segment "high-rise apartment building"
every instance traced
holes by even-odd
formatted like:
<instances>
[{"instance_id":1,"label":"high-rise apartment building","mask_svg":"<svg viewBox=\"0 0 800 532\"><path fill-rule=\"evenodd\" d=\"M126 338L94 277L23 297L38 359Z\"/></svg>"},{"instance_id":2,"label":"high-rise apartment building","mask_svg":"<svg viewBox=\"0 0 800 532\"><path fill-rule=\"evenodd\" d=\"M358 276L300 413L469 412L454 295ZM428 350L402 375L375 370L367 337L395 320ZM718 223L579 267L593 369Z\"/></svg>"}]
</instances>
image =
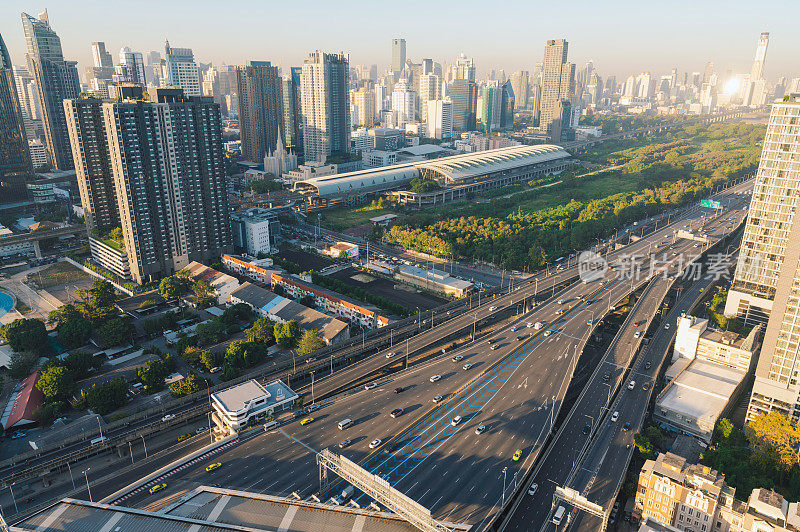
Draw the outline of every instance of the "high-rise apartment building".
<instances>
[{"instance_id":1,"label":"high-rise apartment building","mask_svg":"<svg viewBox=\"0 0 800 532\"><path fill-rule=\"evenodd\" d=\"M458 131L475 131L476 125L478 90L474 82L467 79L455 79L450 86L450 97L453 103L453 128Z\"/></svg>"},{"instance_id":2,"label":"high-rise apartment building","mask_svg":"<svg viewBox=\"0 0 800 532\"><path fill-rule=\"evenodd\" d=\"M113 60L111 54L106 49L104 42L92 42L91 47L93 63L94 67L103 68L114 68Z\"/></svg>"},{"instance_id":3,"label":"high-rise apartment building","mask_svg":"<svg viewBox=\"0 0 800 532\"><path fill-rule=\"evenodd\" d=\"M440 139L450 139L453 135L453 104L451 100L447 99L439 99L435 100L430 100L426 102L427 110L426 114L427 118L427 136L431 138Z\"/></svg>"},{"instance_id":4,"label":"high-rise apartment building","mask_svg":"<svg viewBox=\"0 0 800 532\"><path fill-rule=\"evenodd\" d=\"M208 97L186 97L181 89L152 89L149 101L128 99L103 103L103 112L122 230L132 279L141 283L169 275L183 268L193 261L206 262L232 251L230 218L225 182L225 160L222 142L222 127L219 106Z\"/></svg>"},{"instance_id":5,"label":"high-rise apartment building","mask_svg":"<svg viewBox=\"0 0 800 532\"><path fill-rule=\"evenodd\" d=\"M171 47L168 41L165 41L165 61L164 65L165 71L165 83L169 86L183 89L185 96L197 96L201 95L201 80L199 70L194 58L192 49L188 48L179 48Z\"/></svg>"},{"instance_id":6,"label":"high-rise apartment building","mask_svg":"<svg viewBox=\"0 0 800 532\"><path fill-rule=\"evenodd\" d=\"M410 86L406 79L401 79L396 83L391 96L392 102L392 110L395 114L395 125L403 129L406 123L410 123L415 121L416 111L416 95Z\"/></svg>"},{"instance_id":7,"label":"high-rise apartment building","mask_svg":"<svg viewBox=\"0 0 800 532\"><path fill-rule=\"evenodd\" d=\"M119 63L116 68L116 72L115 81L120 82L137 83L146 86L147 82L144 60L141 52L134 52L128 47L123 47L119 53Z\"/></svg>"},{"instance_id":8,"label":"high-rise apartment building","mask_svg":"<svg viewBox=\"0 0 800 532\"><path fill-rule=\"evenodd\" d=\"M292 75L284 77L281 81L281 91L283 115L283 129L282 133L286 146L294 148L295 154L302 145L302 138L300 128L300 97L299 76L295 76L293 71Z\"/></svg>"},{"instance_id":9,"label":"high-rise apartment building","mask_svg":"<svg viewBox=\"0 0 800 532\"><path fill-rule=\"evenodd\" d=\"M462 79L470 81L474 83L476 79L476 71L473 58L467 58L465 54L461 53L455 64L452 68L452 80Z\"/></svg>"},{"instance_id":10,"label":"high-rise apartment building","mask_svg":"<svg viewBox=\"0 0 800 532\"><path fill-rule=\"evenodd\" d=\"M427 101L442 99L440 77L432 73L425 73L420 76L419 85L419 96L418 94L420 114L423 121L426 120L427 108Z\"/></svg>"},{"instance_id":11,"label":"high-rise apartment building","mask_svg":"<svg viewBox=\"0 0 800 532\"><path fill-rule=\"evenodd\" d=\"M318 50L311 53L302 66L301 83L301 100L304 153L306 161L325 162L331 156L348 154L350 142L349 77L349 58L343 53L325 53Z\"/></svg>"},{"instance_id":12,"label":"high-rise apartment building","mask_svg":"<svg viewBox=\"0 0 800 532\"><path fill-rule=\"evenodd\" d=\"M554 135L554 120L561 120L559 109L560 102L565 99L572 99L575 88L575 65L567 62L568 52L568 42L564 39L548 40L545 47L540 102L540 117L539 126L540 130L549 134L554 142L560 141L561 130L557 139Z\"/></svg>"},{"instance_id":13,"label":"high-rise apartment building","mask_svg":"<svg viewBox=\"0 0 800 532\"><path fill-rule=\"evenodd\" d=\"M42 116L46 142L51 162L58 169L71 169L73 165L65 117L62 104L63 99L76 98L80 91L76 62L64 60L59 37L50 26L46 10L37 19L25 13L21 14L22 22L27 44L28 60L35 80Z\"/></svg>"},{"instance_id":14,"label":"high-rise apartment building","mask_svg":"<svg viewBox=\"0 0 800 532\"><path fill-rule=\"evenodd\" d=\"M117 205L114 177L112 171L102 106L104 100L94 97L82 97L73 99L67 99L63 102L78 184L87 230L90 236L102 236L109 230L120 225L120 217Z\"/></svg>"},{"instance_id":15,"label":"high-rise apartment building","mask_svg":"<svg viewBox=\"0 0 800 532\"><path fill-rule=\"evenodd\" d=\"M515 106L519 109L529 109L528 103L530 91L529 84L529 72L525 70L514 71L510 79L512 89L515 97Z\"/></svg>"},{"instance_id":16,"label":"high-rise apartment building","mask_svg":"<svg viewBox=\"0 0 800 532\"><path fill-rule=\"evenodd\" d=\"M744 106L759 107L766 103L766 83L764 79L764 67L769 41L769 32L764 32L760 34L749 79L745 87L743 102Z\"/></svg>"},{"instance_id":17,"label":"high-rise apartment building","mask_svg":"<svg viewBox=\"0 0 800 532\"><path fill-rule=\"evenodd\" d=\"M392 39L392 71L398 75L402 72L405 67L406 61L406 40L402 38Z\"/></svg>"},{"instance_id":18,"label":"high-rise apartment building","mask_svg":"<svg viewBox=\"0 0 800 532\"><path fill-rule=\"evenodd\" d=\"M768 320L748 412L748 420L758 414L776 410L796 421L800 418L800 293L800 245L800 217L797 212L800 205L797 192L800 188L800 169L795 160L800 150L800 94L795 93L778 102L773 103L733 282L726 304L725 314L737 316L749 325Z\"/></svg>"},{"instance_id":19,"label":"high-rise apartment building","mask_svg":"<svg viewBox=\"0 0 800 532\"><path fill-rule=\"evenodd\" d=\"M23 115L18 100L13 68L9 53L0 34L0 204L5 205L22 202L28 199L27 182L33 175L33 170L23 123Z\"/></svg>"},{"instance_id":20,"label":"high-rise apartment building","mask_svg":"<svg viewBox=\"0 0 800 532\"><path fill-rule=\"evenodd\" d=\"M245 66L237 67L237 90L239 106L239 120L241 135L242 156L249 161L260 161L268 151L276 150L278 136L283 127L283 101L281 95L281 80L278 68L267 61L251 61Z\"/></svg>"},{"instance_id":21,"label":"high-rise apartment building","mask_svg":"<svg viewBox=\"0 0 800 532\"><path fill-rule=\"evenodd\" d=\"M351 105L355 108L357 120L357 125L369 128L374 126L375 122L375 93L363 86L362 88L351 93Z\"/></svg>"}]
</instances>

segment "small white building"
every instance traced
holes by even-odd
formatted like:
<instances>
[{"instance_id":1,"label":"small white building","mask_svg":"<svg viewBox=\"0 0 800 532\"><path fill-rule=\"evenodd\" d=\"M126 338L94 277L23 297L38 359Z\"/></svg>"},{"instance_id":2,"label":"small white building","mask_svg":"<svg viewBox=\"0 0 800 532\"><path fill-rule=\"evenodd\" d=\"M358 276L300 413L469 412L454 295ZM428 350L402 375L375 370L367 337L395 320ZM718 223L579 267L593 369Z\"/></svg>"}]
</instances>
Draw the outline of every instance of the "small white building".
<instances>
[{"instance_id":1,"label":"small white building","mask_svg":"<svg viewBox=\"0 0 800 532\"><path fill-rule=\"evenodd\" d=\"M260 253L268 254L272 253L281 226L276 213L257 207L231 213L231 221L234 245L243 250L249 255L256 256Z\"/></svg>"},{"instance_id":2,"label":"small white building","mask_svg":"<svg viewBox=\"0 0 800 532\"><path fill-rule=\"evenodd\" d=\"M213 431L216 438L220 438L237 433L246 427L261 422L267 418L292 407L299 396L279 379L264 386L254 379L245 382L215 393L211 394Z\"/></svg>"}]
</instances>

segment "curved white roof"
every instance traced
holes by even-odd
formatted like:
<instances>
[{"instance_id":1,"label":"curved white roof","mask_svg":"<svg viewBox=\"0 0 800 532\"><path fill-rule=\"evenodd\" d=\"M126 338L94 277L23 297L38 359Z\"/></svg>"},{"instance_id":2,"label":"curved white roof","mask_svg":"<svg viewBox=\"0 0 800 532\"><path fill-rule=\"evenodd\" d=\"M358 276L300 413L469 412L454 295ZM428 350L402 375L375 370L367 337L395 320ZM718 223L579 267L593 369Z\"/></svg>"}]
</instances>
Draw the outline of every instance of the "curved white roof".
<instances>
[{"instance_id":1,"label":"curved white roof","mask_svg":"<svg viewBox=\"0 0 800 532\"><path fill-rule=\"evenodd\" d=\"M342 196L350 194L364 193L379 190L387 190L398 187L420 176L419 171L414 163L403 164L319 177L295 183L294 190L302 190L311 187L316 189L319 196L323 197L330 196Z\"/></svg>"},{"instance_id":2,"label":"curved white roof","mask_svg":"<svg viewBox=\"0 0 800 532\"><path fill-rule=\"evenodd\" d=\"M458 181L501 171L570 157L569 153L559 146L551 145L524 145L452 156L427 161L410 163L324 176L297 182L294 186L294 191L315 190L320 197L339 197L351 194L388 190L399 187L413 179L421 176L421 168L441 174L447 181Z\"/></svg>"},{"instance_id":3,"label":"curved white roof","mask_svg":"<svg viewBox=\"0 0 800 532\"><path fill-rule=\"evenodd\" d=\"M471 153L416 163L418 168L437 172L449 181L456 181L514 168L570 157L569 153L558 145L523 145Z\"/></svg>"}]
</instances>

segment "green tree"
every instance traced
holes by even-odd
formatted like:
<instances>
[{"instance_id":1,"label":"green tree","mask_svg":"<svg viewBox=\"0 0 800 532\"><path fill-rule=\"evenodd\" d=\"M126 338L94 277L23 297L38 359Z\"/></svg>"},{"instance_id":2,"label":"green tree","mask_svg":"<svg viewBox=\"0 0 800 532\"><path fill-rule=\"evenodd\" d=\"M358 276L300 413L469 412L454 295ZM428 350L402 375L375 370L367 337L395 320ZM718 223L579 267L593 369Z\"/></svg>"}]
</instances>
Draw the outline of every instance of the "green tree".
<instances>
[{"instance_id":1,"label":"green tree","mask_svg":"<svg viewBox=\"0 0 800 532\"><path fill-rule=\"evenodd\" d=\"M191 364L195 364L200 363L201 357L205 351L195 346L187 346L183 351L181 355L184 360Z\"/></svg>"},{"instance_id":2,"label":"green tree","mask_svg":"<svg viewBox=\"0 0 800 532\"><path fill-rule=\"evenodd\" d=\"M716 429L716 434L717 436L725 439L729 439L733 433L735 428L729 419L723 417L718 423Z\"/></svg>"},{"instance_id":3,"label":"green tree","mask_svg":"<svg viewBox=\"0 0 800 532\"><path fill-rule=\"evenodd\" d=\"M638 433L634 435L634 443L639 453L642 458L649 459L654 457L654 451L652 442L648 439L646 435Z\"/></svg>"},{"instance_id":4,"label":"green tree","mask_svg":"<svg viewBox=\"0 0 800 532\"><path fill-rule=\"evenodd\" d=\"M100 384L95 384L84 393L84 398L88 407L93 411L99 414L104 415L109 413L125 405L127 400L127 391L128 387L124 378L112 378Z\"/></svg>"},{"instance_id":5,"label":"green tree","mask_svg":"<svg viewBox=\"0 0 800 532\"><path fill-rule=\"evenodd\" d=\"M60 343L67 348L72 349L85 345L91 336L93 328L92 322L88 319L76 312L76 315L59 324L57 330L57 336Z\"/></svg>"},{"instance_id":6,"label":"green tree","mask_svg":"<svg viewBox=\"0 0 800 532\"><path fill-rule=\"evenodd\" d=\"M0 329L0 333L9 344L12 350L19 352L23 351L35 353L42 353L48 344L48 340L46 328L44 322L38 319L33 319L19 318L10 323L5 325Z\"/></svg>"},{"instance_id":7,"label":"green tree","mask_svg":"<svg viewBox=\"0 0 800 532\"><path fill-rule=\"evenodd\" d=\"M209 351L203 351L200 356L200 363L204 366L209 370L213 369L213 368L218 366L218 357L213 353Z\"/></svg>"},{"instance_id":8,"label":"green tree","mask_svg":"<svg viewBox=\"0 0 800 532\"><path fill-rule=\"evenodd\" d=\"M137 372L137 376L146 388L148 393L153 393L159 391L164 388L164 378L169 375L170 369L164 360L154 360L148 362L141 368Z\"/></svg>"},{"instance_id":9,"label":"green tree","mask_svg":"<svg viewBox=\"0 0 800 532\"><path fill-rule=\"evenodd\" d=\"M52 366L42 371L36 384L36 388L40 390L46 399L50 400L63 399L67 399L71 394L74 384L72 375L68 368L64 366Z\"/></svg>"},{"instance_id":10,"label":"green tree","mask_svg":"<svg viewBox=\"0 0 800 532\"><path fill-rule=\"evenodd\" d=\"M222 320L217 318L214 318L208 322L200 324L196 327L195 331L198 340L198 344L202 346L209 345L221 342L226 339L226 327Z\"/></svg>"},{"instance_id":11,"label":"green tree","mask_svg":"<svg viewBox=\"0 0 800 532\"><path fill-rule=\"evenodd\" d=\"M81 299L76 305L85 317L91 319L96 323L116 314L115 306L116 300L116 293L114 287L108 281L102 280L94 280L90 288L78 290L77 293Z\"/></svg>"},{"instance_id":12,"label":"green tree","mask_svg":"<svg viewBox=\"0 0 800 532\"><path fill-rule=\"evenodd\" d=\"M99 369L102 365L102 360L99 359L88 353L77 351L67 355L64 359L64 364L69 370L75 380L79 380L88 376L91 371Z\"/></svg>"},{"instance_id":13,"label":"green tree","mask_svg":"<svg viewBox=\"0 0 800 532\"><path fill-rule=\"evenodd\" d=\"M170 301L182 296L188 292L190 283L188 279L185 275L179 273L162 279L159 285L159 293L165 300Z\"/></svg>"},{"instance_id":14,"label":"green tree","mask_svg":"<svg viewBox=\"0 0 800 532\"><path fill-rule=\"evenodd\" d=\"M181 397L195 393L201 390L205 386L205 381L201 379L196 375L192 373L186 377L169 385L170 394L174 397Z\"/></svg>"},{"instance_id":15,"label":"green tree","mask_svg":"<svg viewBox=\"0 0 800 532\"><path fill-rule=\"evenodd\" d=\"M117 317L106 320L99 328L98 332L102 341L105 346L116 346L125 344L131 342L132 338L133 329L130 323L127 319Z\"/></svg>"},{"instance_id":16,"label":"green tree","mask_svg":"<svg viewBox=\"0 0 800 532\"><path fill-rule=\"evenodd\" d=\"M757 459L763 463L774 463L781 471L788 471L799 464L797 448L800 444L800 428L791 423L789 419L774 410L766 415L761 414L752 419L745 428L745 434L750 444L754 449Z\"/></svg>"},{"instance_id":17,"label":"green tree","mask_svg":"<svg viewBox=\"0 0 800 532\"><path fill-rule=\"evenodd\" d=\"M205 308L217 303L215 291L207 281L201 280L194 284L192 289L195 296L195 300L199 308Z\"/></svg>"},{"instance_id":18,"label":"green tree","mask_svg":"<svg viewBox=\"0 0 800 532\"><path fill-rule=\"evenodd\" d=\"M274 328L276 323L262 317L255 321L251 327L245 330L245 334L248 341L253 342L258 341L271 345L275 343Z\"/></svg>"},{"instance_id":19,"label":"green tree","mask_svg":"<svg viewBox=\"0 0 800 532\"><path fill-rule=\"evenodd\" d=\"M40 426L49 426L60 414L65 409L66 405L63 401L55 401L51 402L45 403L33 413L34 419L38 422Z\"/></svg>"},{"instance_id":20,"label":"green tree","mask_svg":"<svg viewBox=\"0 0 800 532\"><path fill-rule=\"evenodd\" d=\"M29 352L16 352L11 355L10 365L8 371L10 377L14 379L22 379L30 375L39 359L38 354Z\"/></svg>"},{"instance_id":21,"label":"green tree","mask_svg":"<svg viewBox=\"0 0 800 532\"><path fill-rule=\"evenodd\" d=\"M313 330L305 330L303 333L301 338L298 343L297 354L301 356L304 356L325 346L325 344L322 338L318 332Z\"/></svg>"},{"instance_id":22,"label":"green tree","mask_svg":"<svg viewBox=\"0 0 800 532\"><path fill-rule=\"evenodd\" d=\"M296 345L300 337L301 333L298 323L294 320L290 320L289 322L283 323L276 323L274 327L274 334L276 343L283 349L290 348Z\"/></svg>"}]
</instances>

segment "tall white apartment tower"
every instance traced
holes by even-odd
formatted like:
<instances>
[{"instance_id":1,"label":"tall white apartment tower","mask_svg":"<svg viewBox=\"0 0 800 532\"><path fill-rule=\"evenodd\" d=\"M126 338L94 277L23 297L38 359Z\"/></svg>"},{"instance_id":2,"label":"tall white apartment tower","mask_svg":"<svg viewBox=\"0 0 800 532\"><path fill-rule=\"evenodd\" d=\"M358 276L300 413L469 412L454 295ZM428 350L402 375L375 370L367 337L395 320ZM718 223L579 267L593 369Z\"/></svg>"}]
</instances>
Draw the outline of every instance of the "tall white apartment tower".
<instances>
[{"instance_id":1,"label":"tall white apartment tower","mask_svg":"<svg viewBox=\"0 0 800 532\"><path fill-rule=\"evenodd\" d=\"M769 318L757 368L755 381L748 410L748 418L776 409L797 421L800 417L800 245L800 217L797 212L800 205L800 166L797 162L800 151L800 93L793 93L783 100L773 103L733 283L726 305L726 315L737 315L750 325Z\"/></svg>"},{"instance_id":2,"label":"tall white apartment tower","mask_svg":"<svg viewBox=\"0 0 800 532\"><path fill-rule=\"evenodd\" d=\"M427 123L428 137L438 139L444 139L451 138L453 134L453 102L449 99L439 99L426 101L427 113Z\"/></svg>"},{"instance_id":3,"label":"tall white apartment tower","mask_svg":"<svg viewBox=\"0 0 800 532\"><path fill-rule=\"evenodd\" d=\"M178 88L182 88L186 96L201 96L201 81L199 71L197 65L194 60L192 48L179 48L171 47L167 40L165 43L165 55L166 83L170 86Z\"/></svg>"},{"instance_id":4,"label":"tall white apartment tower","mask_svg":"<svg viewBox=\"0 0 800 532\"><path fill-rule=\"evenodd\" d=\"M759 38L749 79L745 89L743 104L746 106L759 107L766 103L766 83L764 79L764 67L769 41L769 32L762 32Z\"/></svg>"}]
</instances>

